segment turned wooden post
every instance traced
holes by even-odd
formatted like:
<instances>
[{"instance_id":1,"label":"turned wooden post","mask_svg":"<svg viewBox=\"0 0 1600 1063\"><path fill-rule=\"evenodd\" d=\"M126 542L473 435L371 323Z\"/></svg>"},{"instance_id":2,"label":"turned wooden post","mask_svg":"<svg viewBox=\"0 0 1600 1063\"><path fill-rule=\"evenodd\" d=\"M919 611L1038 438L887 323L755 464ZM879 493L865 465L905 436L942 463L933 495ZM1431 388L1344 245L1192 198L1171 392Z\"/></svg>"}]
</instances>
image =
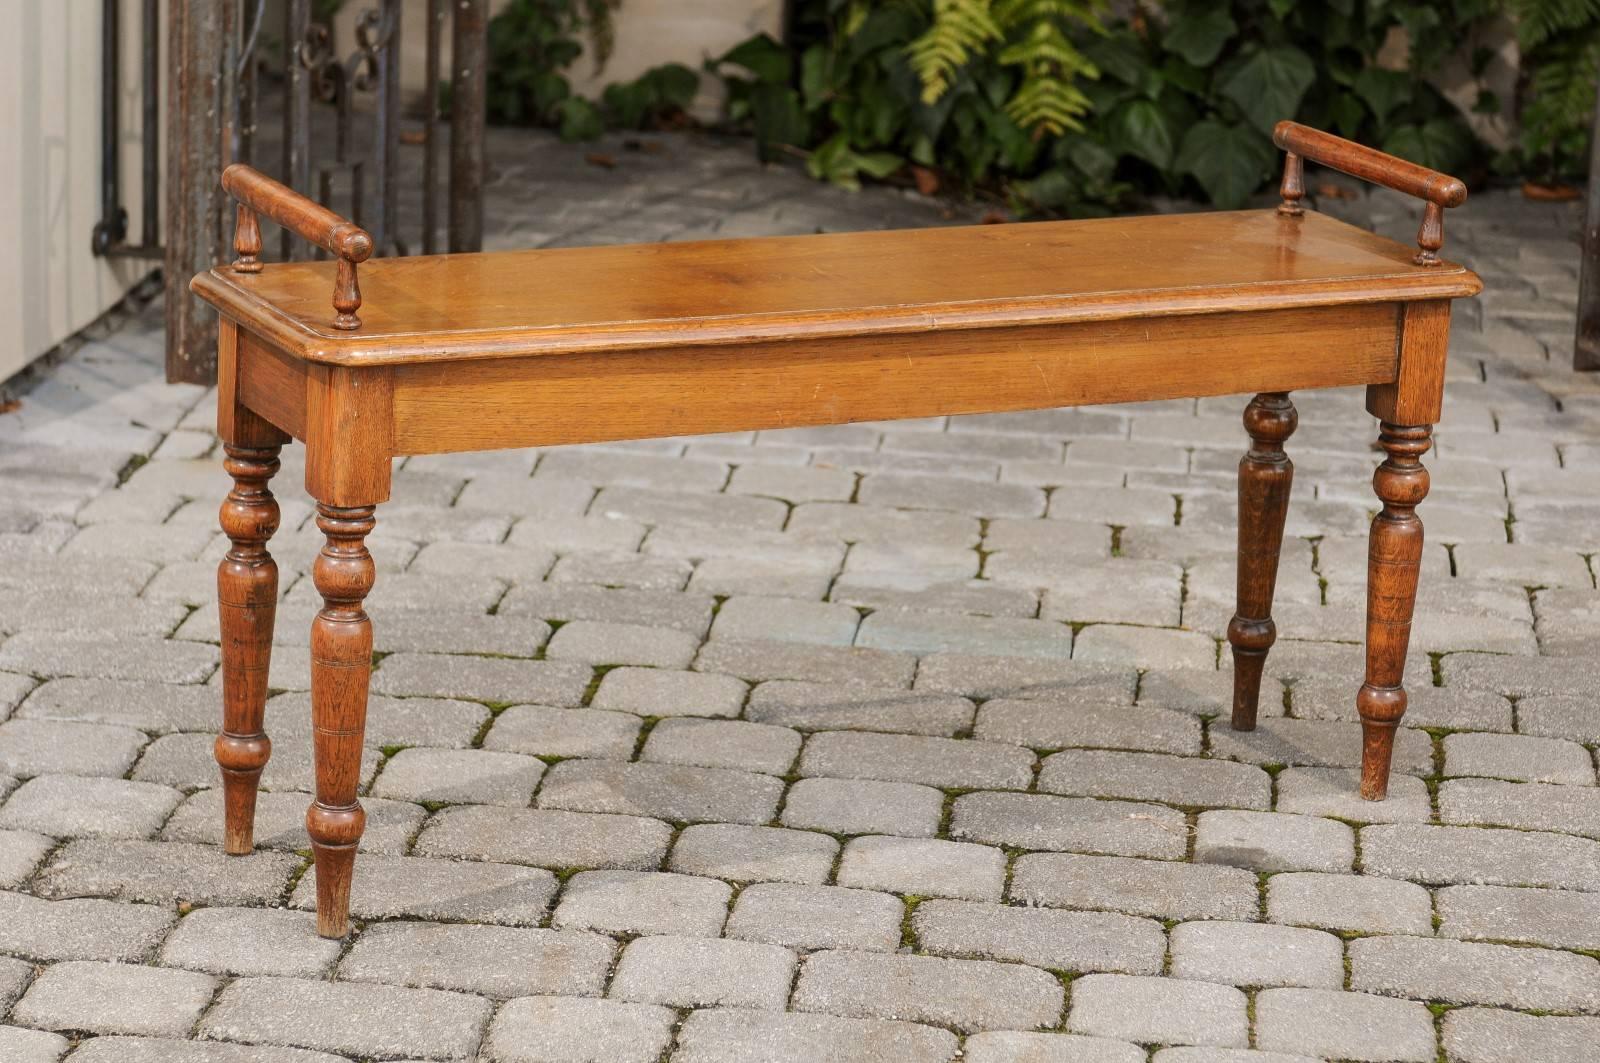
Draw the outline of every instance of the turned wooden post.
<instances>
[{"instance_id":1,"label":"turned wooden post","mask_svg":"<svg viewBox=\"0 0 1600 1063\"><path fill-rule=\"evenodd\" d=\"M1408 705L1403 678L1424 542L1423 526L1414 509L1428 493L1429 476L1419 459L1430 447L1432 425L1408 426L1382 422L1378 441L1388 455L1375 474L1373 486L1384 507L1371 524L1368 579L1365 680L1356 697L1364 738L1361 797L1378 801L1386 797L1395 730Z\"/></svg>"},{"instance_id":2,"label":"turned wooden post","mask_svg":"<svg viewBox=\"0 0 1600 1063\"><path fill-rule=\"evenodd\" d=\"M1294 469L1282 446L1297 428L1298 415L1287 393L1258 393L1246 408L1243 421L1252 445L1239 463L1237 584L1236 613L1226 629L1234 660L1232 726L1237 731L1255 729L1261 679L1266 657L1277 636L1271 610Z\"/></svg>"},{"instance_id":3,"label":"turned wooden post","mask_svg":"<svg viewBox=\"0 0 1600 1063\"><path fill-rule=\"evenodd\" d=\"M319 935L339 939L347 933L351 881L357 846L364 830L365 813L357 799L371 663L372 628L362 604L374 583L376 569L364 541L375 525L375 506L339 507L318 503L317 525L327 539L313 567L313 581L324 602L311 627L311 676L316 797L307 812L306 823L315 858Z\"/></svg>"},{"instance_id":4,"label":"turned wooden post","mask_svg":"<svg viewBox=\"0 0 1600 1063\"><path fill-rule=\"evenodd\" d=\"M213 747L222 775L225 810L225 850L232 854L247 854L253 849L253 827L258 781L272 749L263 727L278 586L278 569L265 545L279 526L280 508L266 485L279 468L279 445L252 447L225 443L225 468L235 483L220 509L220 524L232 544L218 567L218 594L225 724Z\"/></svg>"}]
</instances>

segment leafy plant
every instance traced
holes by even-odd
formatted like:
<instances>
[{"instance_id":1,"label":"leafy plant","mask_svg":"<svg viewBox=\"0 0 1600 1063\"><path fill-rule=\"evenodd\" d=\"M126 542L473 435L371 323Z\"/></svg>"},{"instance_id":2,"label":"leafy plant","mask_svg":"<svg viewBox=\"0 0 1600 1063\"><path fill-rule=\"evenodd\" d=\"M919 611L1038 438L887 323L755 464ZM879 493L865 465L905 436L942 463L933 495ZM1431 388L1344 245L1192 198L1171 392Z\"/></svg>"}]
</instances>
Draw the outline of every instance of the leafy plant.
<instances>
[{"instance_id":1,"label":"leafy plant","mask_svg":"<svg viewBox=\"0 0 1600 1063\"><path fill-rule=\"evenodd\" d=\"M1516 20L1524 67L1528 70L1521 110L1520 158L1512 161L1534 178L1552 182L1581 180L1587 167L1590 128L1594 114L1597 74L1600 70L1600 0L1507 0Z\"/></svg>"}]
</instances>

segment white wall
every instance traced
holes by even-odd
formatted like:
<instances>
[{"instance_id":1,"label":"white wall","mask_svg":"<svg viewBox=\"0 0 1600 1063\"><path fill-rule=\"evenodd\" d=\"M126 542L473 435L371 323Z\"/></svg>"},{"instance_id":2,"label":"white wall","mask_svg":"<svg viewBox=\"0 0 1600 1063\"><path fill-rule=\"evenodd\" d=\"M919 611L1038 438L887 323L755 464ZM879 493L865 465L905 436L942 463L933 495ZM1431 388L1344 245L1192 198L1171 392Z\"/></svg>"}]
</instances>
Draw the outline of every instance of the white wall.
<instances>
[{"instance_id":1,"label":"white wall","mask_svg":"<svg viewBox=\"0 0 1600 1063\"><path fill-rule=\"evenodd\" d=\"M25 0L5 4L6 28L0 35L0 382L99 316L155 266L150 261L96 259L91 252L91 233L99 217L101 150L101 0ZM140 28L138 0L122 0L121 196L135 240L140 230Z\"/></svg>"}]
</instances>

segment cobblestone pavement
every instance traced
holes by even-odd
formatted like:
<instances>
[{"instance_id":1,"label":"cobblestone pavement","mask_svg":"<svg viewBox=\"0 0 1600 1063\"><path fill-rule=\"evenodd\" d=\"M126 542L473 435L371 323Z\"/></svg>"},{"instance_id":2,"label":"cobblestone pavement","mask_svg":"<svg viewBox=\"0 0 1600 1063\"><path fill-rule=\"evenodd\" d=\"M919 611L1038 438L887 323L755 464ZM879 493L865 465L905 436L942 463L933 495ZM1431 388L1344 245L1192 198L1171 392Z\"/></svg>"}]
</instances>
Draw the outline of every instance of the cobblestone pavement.
<instances>
[{"instance_id":1,"label":"cobblestone pavement","mask_svg":"<svg viewBox=\"0 0 1600 1063\"><path fill-rule=\"evenodd\" d=\"M221 474L208 392L162 384L157 318L149 312L94 336L0 421L0 955L0 1058L13 1063L307 1063L375 1059L717 1063L1302 1063L1329 1060L1579 1063L1600 1044L1600 683L1591 656L1600 628L1600 384L1570 373L1576 213L1488 193L1450 217L1447 249L1480 269L1490 289L1458 310L1449 392L1424 518L1429 538L1393 797L1376 805L1352 797L1373 424L1353 391L1304 394L1290 451L1298 468L1261 729L1236 735L1223 722L1229 663L1220 638L1233 606L1234 468L1244 446L1240 397L407 460L377 521L376 644L365 781L370 820L356 882L357 932L343 945L315 938L302 816L310 778L305 655L315 549L296 445L278 479L282 589L257 854L224 858L210 737L219 718L214 580ZM656 153L615 146L615 170L584 164L582 152L523 137L492 183L497 246L938 223L939 208L883 189L853 196L754 166L743 148L672 138ZM1328 202L1410 240L1415 214L1396 198Z\"/></svg>"}]
</instances>

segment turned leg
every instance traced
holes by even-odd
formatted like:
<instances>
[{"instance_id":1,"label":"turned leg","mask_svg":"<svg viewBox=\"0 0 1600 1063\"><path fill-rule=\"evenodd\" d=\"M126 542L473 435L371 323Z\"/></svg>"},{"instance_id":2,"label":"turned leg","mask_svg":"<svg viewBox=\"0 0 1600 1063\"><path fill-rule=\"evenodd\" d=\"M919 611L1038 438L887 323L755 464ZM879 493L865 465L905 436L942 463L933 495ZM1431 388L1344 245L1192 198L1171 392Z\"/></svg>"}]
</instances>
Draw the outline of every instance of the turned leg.
<instances>
[{"instance_id":1,"label":"turned leg","mask_svg":"<svg viewBox=\"0 0 1600 1063\"><path fill-rule=\"evenodd\" d=\"M1388 455L1374 476L1375 491L1384 506L1371 524L1368 577L1365 680L1356 698L1364 737L1360 794L1369 801L1386 797L1395 730L1408 704L1403 678L1424 540L1423 526L1414 509L1429 491L1429 475L1419 460L1430 446L1432 425L1397 425L1382 421L1379 442Z\"/></svg>"},{"instance_id":2,"label":"turned leg","mask_svg":"<svg viewBox=\"0 0 1600 1063\"><path fill-rule=\"evenodd\" d=\"M258 781L272 749L263 725L278 587L277 565L265 546L279 525L280 509L267 484L278 469L280 445L248 446L226 444L224 466L235 482L220 510L220 523L232 545L217 568L224 714L223 728L215 743L215 756L221 770L225 810L225 851L231 854L251 853Z\"/></svg>"},{"instance_id":3,"label":"turned leg","mask_svg":"<svg viewBox=\"0 0 1600 1063\"><path fill-rule=\"evenodd\" d=\"M1232 726L1238 731L1255 729L1261 680L1267 654L1277 637L1271 610L1294 467L1282 448L1297 426L1297 413L1286 392L1257 394L1245 410L1243 421L1252 443L1239 465L1237 585L1236 612L1226 631L1234 659Z\"/></svg>"},{"instance_id":4,"label":"turned leg","mask_svg":"<svg viewBox=\"0 0 1600 1063\"><path fill-rule=\"evenodd\" d=\"M372 629L362 604L374 583L375 567L364 541L375 525L373 506L343 508L318 503L317 525L327 539L313 568L314 585L324 600L311 631L311 679L316 792L305 821L314 851L317 894L318 932L322 937L341 938L347 933L351 883L357 846L364 830L365 813L357 799L372 653Z\"/></svg>"}]
</instances>

